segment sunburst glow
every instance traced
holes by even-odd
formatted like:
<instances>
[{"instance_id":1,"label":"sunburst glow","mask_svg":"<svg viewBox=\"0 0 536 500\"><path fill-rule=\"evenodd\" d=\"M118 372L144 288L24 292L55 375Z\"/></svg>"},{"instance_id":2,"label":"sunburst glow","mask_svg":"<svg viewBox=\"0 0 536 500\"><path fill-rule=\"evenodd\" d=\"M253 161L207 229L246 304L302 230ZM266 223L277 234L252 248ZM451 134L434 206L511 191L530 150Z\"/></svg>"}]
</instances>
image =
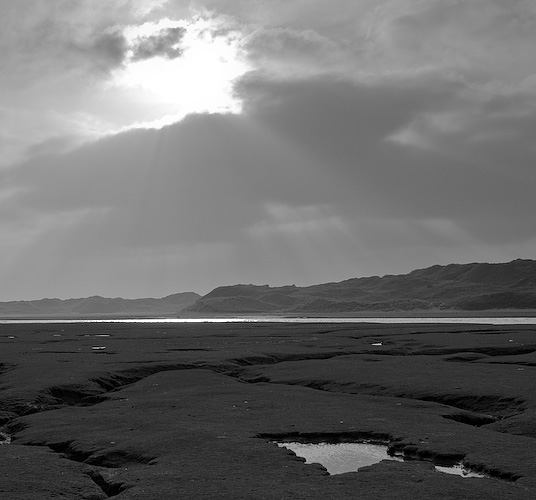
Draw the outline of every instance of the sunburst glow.
<instances>
[{"instance_id":1,"label":"sunburst glow","mask_svg":"<svg viewBox=\"0 0 536 500\"><path fill-rule=\"evenodd\" d=\"M142 116L136 126L156 127L177 121L190 113L238 113L241 109L241 103L233 95L233 82L248 70L248 64L240 58L240 38L238 33L230 30L220 30L221 26L213 20L197 19L193 22L164 20L157 23L150 23L125 29L124 34L131 48L129 58L125 66L115 73L112 84L115 88L121 88L130 90L136 99L150 109L146 117ZM140 40L153 40L167 30L180 30L181 38L165 47L163 42L153 43L163 52L141 58L136 57L135 47ZM155 108L160 110L159 117L154 119Z\"/></svg>"}]
</instances>

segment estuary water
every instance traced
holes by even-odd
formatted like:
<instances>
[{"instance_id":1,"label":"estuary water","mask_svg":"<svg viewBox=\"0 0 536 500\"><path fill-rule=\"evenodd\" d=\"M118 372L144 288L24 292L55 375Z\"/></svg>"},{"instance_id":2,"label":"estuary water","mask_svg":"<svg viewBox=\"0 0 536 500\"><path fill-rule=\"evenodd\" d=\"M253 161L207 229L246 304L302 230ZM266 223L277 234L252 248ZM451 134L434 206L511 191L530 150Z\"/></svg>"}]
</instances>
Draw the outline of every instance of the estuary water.
<instances>
[{"instance_id":1,"label":"estuary water","mask_svg":"<svg viewBox=\"0 0 536 500\"><path fill-rule=\"evenodd\" d=\"M236 316L234 317L204 317L148 318L99 319L63 318L59 319L47 318L0 319L0 324L50 324L105 323L174 324L187 323L268 323L313 324L332 324L336 323L345 324L379 323L384 324L478 324L501 325L536 325L536 317L525 317L521 316L509 317L295 317L273 316Z\"/></svg>"}]
</instances>

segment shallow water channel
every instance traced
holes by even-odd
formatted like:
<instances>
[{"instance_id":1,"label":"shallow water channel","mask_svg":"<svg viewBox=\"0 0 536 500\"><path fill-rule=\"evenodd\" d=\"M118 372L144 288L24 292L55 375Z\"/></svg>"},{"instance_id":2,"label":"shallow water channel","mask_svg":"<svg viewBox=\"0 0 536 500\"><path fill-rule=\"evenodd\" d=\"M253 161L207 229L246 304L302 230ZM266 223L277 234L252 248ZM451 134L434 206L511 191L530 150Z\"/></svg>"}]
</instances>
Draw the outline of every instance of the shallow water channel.
<instances>
[{"instance_id":1,"label":"shallow water channel","mask_svg":"<svg viewBox=\"0 0 536 500\"><path fill-rule=\"evenodd\" d=\"M361 468L377 463L383 460L405 461L404 457L388 455L387 450L387 445L365 442L322 443L276 442L278 446L287 448L293 451L296 455L305 459L306 463L319 463L325 467L330 475L354 472ZM449 465L434 465L437 471L461 476L467 478L483 478L487 476L467 469L460 463Z\"/></svg>"}]
</instances>

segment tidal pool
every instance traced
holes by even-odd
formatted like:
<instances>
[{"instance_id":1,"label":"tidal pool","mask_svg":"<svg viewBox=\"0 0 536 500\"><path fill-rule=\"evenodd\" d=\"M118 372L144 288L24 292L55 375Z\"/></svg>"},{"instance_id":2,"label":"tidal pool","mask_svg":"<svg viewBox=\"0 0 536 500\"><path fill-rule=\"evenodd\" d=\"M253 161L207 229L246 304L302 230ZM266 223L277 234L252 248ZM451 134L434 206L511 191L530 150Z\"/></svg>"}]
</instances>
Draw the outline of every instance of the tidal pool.
<instances>
[{"instance_id":1,"label":"tidal pool","mask_svg":"<svg viewBox=\"0 0 536 500\"><path fill-rule=\"evenodd\" d=\"M324 466L331 475L357 471L357 469L377 463L383 460L392 460L403 461L402 457L393 457L387 454L387 446L369 443L336 443L336 444L324 443L277 442L278 446L287 448L291 450L298 456L305 458L306 463L319 463Z\"/></svg>"},{"instance_id":2,"label":"tidal pool","mask_svg":"<svg viewBox=\"0 0 536 500\"><path fill-rule=\"evenodd\" d=\"M354 472L363 467L378 463L383 460L404 461L405 457L389 455L387 451L387 445L373 443L369 442L317 443L285 442L275 442L278 446L287 448L293 451L296 455L305 459L306 463L319 463L325 467L330 475ZM450 465L433 465L440 472L457 475L466 478L483 478L488 476L467 469L460 462Z\"/></svg>"},{"instance_id":3,"label":"tidal pool","mask_svg":"<svg viewBox=\"0 0 536 500\"><path fill-rule=\"evenodd\" d=\"M447 466L435 465L435 467L438 471L450 474L458 475L465 478L485 478L490 477L482 473L476 472L466 468L460 462L451 466Z\"/></svg>"}]
</instances>

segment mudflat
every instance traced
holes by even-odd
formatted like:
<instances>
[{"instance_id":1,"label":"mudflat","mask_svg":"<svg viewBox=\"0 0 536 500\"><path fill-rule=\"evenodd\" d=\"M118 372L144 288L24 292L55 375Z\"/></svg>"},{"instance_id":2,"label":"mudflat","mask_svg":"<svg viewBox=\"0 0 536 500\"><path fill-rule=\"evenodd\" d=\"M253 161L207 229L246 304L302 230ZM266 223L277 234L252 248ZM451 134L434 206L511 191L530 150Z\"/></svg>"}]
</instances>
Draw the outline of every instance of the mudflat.
<instances>
[{"instance_id":1,"label":"mudflat","mask_svg":"<svg viewBox=\"0 0 536 500\"><path fill-rule=\"evenodd\" d=\"M433 324L272 324L268 323L180 324L74 323L0 325L0 479L1 500L54 498L96 500L112 497L120 499L365 499L536 499L536 326L441 325ZM330 476L320 464L306 464L291 451L277 446L272 440L289 439L337 442L367 440L386 442L390 450L413 460L385 461L348 473ZM432 465L437 461L454 460L490 476L485 478L464 478L439 472Z\"/></svg>"}]
</instances>

